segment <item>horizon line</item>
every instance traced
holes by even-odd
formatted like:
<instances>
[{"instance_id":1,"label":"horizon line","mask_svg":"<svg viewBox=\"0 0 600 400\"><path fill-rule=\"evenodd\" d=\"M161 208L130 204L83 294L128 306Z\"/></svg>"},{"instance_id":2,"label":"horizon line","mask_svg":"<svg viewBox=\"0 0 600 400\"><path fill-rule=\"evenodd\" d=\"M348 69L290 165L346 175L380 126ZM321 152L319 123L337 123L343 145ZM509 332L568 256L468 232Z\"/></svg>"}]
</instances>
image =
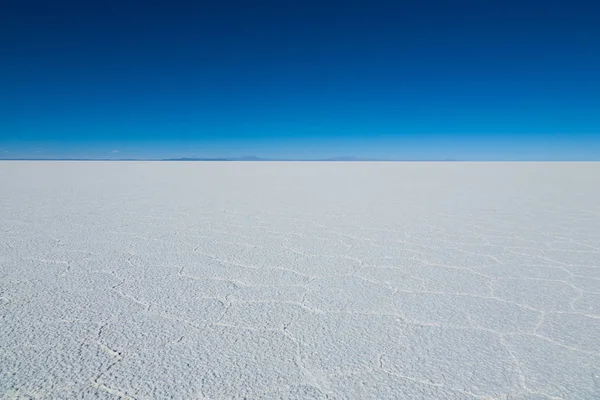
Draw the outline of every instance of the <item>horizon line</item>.
<instances>
[{"instance_id":1,"label":"horizon line","mask_svg":"<svg viewBox=\"0 0 600 400\"><path fill-rule=\"evenodd\" d=\"M600 159L593 159L575 160L569 159L565 160L555 159L540 160L528 159L519 160L505 159L475 159L471 160L437 159L335 159L241 159L233 158L229 159L213 158L176 158L172 159L142 158L125 158L121 159L103 158L0 158L0 161L62 161L85 162L187 162L287 162L345 162L349 163L358 162L409 162L464 163L482 163L491 162L514 163L599 163Z\"/></svg>"}]
</instances>

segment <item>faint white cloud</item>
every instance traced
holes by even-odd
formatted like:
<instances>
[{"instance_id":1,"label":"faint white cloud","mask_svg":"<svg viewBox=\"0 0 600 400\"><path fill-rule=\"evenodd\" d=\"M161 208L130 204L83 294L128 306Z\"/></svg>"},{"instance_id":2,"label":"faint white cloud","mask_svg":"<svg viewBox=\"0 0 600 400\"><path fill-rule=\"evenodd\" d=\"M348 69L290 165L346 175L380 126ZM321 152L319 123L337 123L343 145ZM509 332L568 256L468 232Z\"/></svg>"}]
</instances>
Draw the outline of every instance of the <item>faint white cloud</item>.
<instances>
[{"instance_id":1,"label":"faint white cloud","mask_svg":"<svg viewBox=\"0 0 600 400\"><path fill-rule=\"evenodd\" d=\"M111 152L115 153L119 153L119 150L114 150Z\"/></svg>"}]
</instances>

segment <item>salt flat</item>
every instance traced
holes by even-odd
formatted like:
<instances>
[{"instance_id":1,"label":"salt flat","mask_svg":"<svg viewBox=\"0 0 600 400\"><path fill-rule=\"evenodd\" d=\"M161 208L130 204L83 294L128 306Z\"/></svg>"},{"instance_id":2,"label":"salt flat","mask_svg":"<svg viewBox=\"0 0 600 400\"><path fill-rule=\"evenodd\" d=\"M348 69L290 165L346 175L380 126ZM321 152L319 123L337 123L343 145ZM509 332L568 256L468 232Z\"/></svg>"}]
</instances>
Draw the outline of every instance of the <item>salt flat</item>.
<instances>
[{"instance_id":1,"label":"salt flat","mask_svg":"<svg viewBox=\"0 0 600 400\"><path fill-rule=\"evenodd\" d=\"M5 398L161 398L360 399L599 399L600 392L600 163L338 163L0 162L0 397Z\"/></svg>"}]
</instances>

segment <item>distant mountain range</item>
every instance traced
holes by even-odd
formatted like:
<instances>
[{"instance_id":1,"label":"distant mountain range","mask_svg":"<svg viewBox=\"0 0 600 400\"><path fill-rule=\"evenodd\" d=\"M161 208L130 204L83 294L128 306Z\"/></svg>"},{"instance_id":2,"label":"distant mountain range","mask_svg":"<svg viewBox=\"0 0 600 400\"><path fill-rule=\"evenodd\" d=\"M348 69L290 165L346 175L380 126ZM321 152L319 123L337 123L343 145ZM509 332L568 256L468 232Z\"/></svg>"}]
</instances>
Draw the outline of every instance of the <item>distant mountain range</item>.
<instances>
[{"instance_id":1,"label":"distant mountain range","mask_svg":"<svg viewBox=\"0 0 600 400\"><path fill-rule=\"evenodd\" d=\"M315 159L305 159L295 158L291 159L281 158L263 158L255 156L241 156L243 157L219 158L193 158L188 157L180 158L163 159L163 161L382 161L384 160L374 159L360 158L353 156L335 157L331 158Z\"/></svg>"},{"instance_id":2,"label":"distant mountain range","mask_svg":"<svg viewBox=\"0 0 600 400\"><path fill-rule=\"evenodd\" d=\"M253 156L245 156L241 157L221 158L194 158L190 157L178 158L164 159L161 161L264 161L288 161L319 162L345 162L384 161L458 161L451 159L429 159L431 160L424 159L420 160L402 159L389 159L367 158L352 156L345 156L326 158L315 159L303 158L264 158Z\"/></svg>"},{"instance_id":3,"label":"distant mountain range","mask_svg":"<svg viewBox=\"0 0 600 400\"><path fill-rule=\"evenodd\" d=\"M265 158L254 156L243 156L239 157L187 157L159 159L127 158L105 158L101 159L83 158L0 158L0 161L79 161L175 161L182 162L191 161L248 162L286 161L291 162L364 162L366 161L378 162L415 162L419 161L426 162L443 162L460 161L451 159L388 159L364 158L353 156L345 156L326 158L315 159L303 158Z\"/></svg>"}]
</instances>

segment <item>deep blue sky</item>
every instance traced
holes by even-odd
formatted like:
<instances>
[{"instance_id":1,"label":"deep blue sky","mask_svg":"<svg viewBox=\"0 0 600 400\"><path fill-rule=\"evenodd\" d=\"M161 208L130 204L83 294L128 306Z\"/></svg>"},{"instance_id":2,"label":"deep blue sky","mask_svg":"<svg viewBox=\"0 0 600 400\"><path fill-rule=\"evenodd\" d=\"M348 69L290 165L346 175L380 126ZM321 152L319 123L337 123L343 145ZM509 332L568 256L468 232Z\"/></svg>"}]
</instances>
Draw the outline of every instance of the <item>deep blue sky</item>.
<instances>
[{"instance_id":1,"label":"deep blue sky","mask_svg":"<svg viewBox=\"0 0 600 400\"><path fill-rule=\"evenodd\" d=\"M597 1L460 0L444 1L213 0L192 2L108 0L82 1L49 1L3 0L0 5L0 158L25 157L144 158L241 156L318 158L349 155L390 159L533 160L600 160L600 6Z\"/></svg>"}]
</instances>

